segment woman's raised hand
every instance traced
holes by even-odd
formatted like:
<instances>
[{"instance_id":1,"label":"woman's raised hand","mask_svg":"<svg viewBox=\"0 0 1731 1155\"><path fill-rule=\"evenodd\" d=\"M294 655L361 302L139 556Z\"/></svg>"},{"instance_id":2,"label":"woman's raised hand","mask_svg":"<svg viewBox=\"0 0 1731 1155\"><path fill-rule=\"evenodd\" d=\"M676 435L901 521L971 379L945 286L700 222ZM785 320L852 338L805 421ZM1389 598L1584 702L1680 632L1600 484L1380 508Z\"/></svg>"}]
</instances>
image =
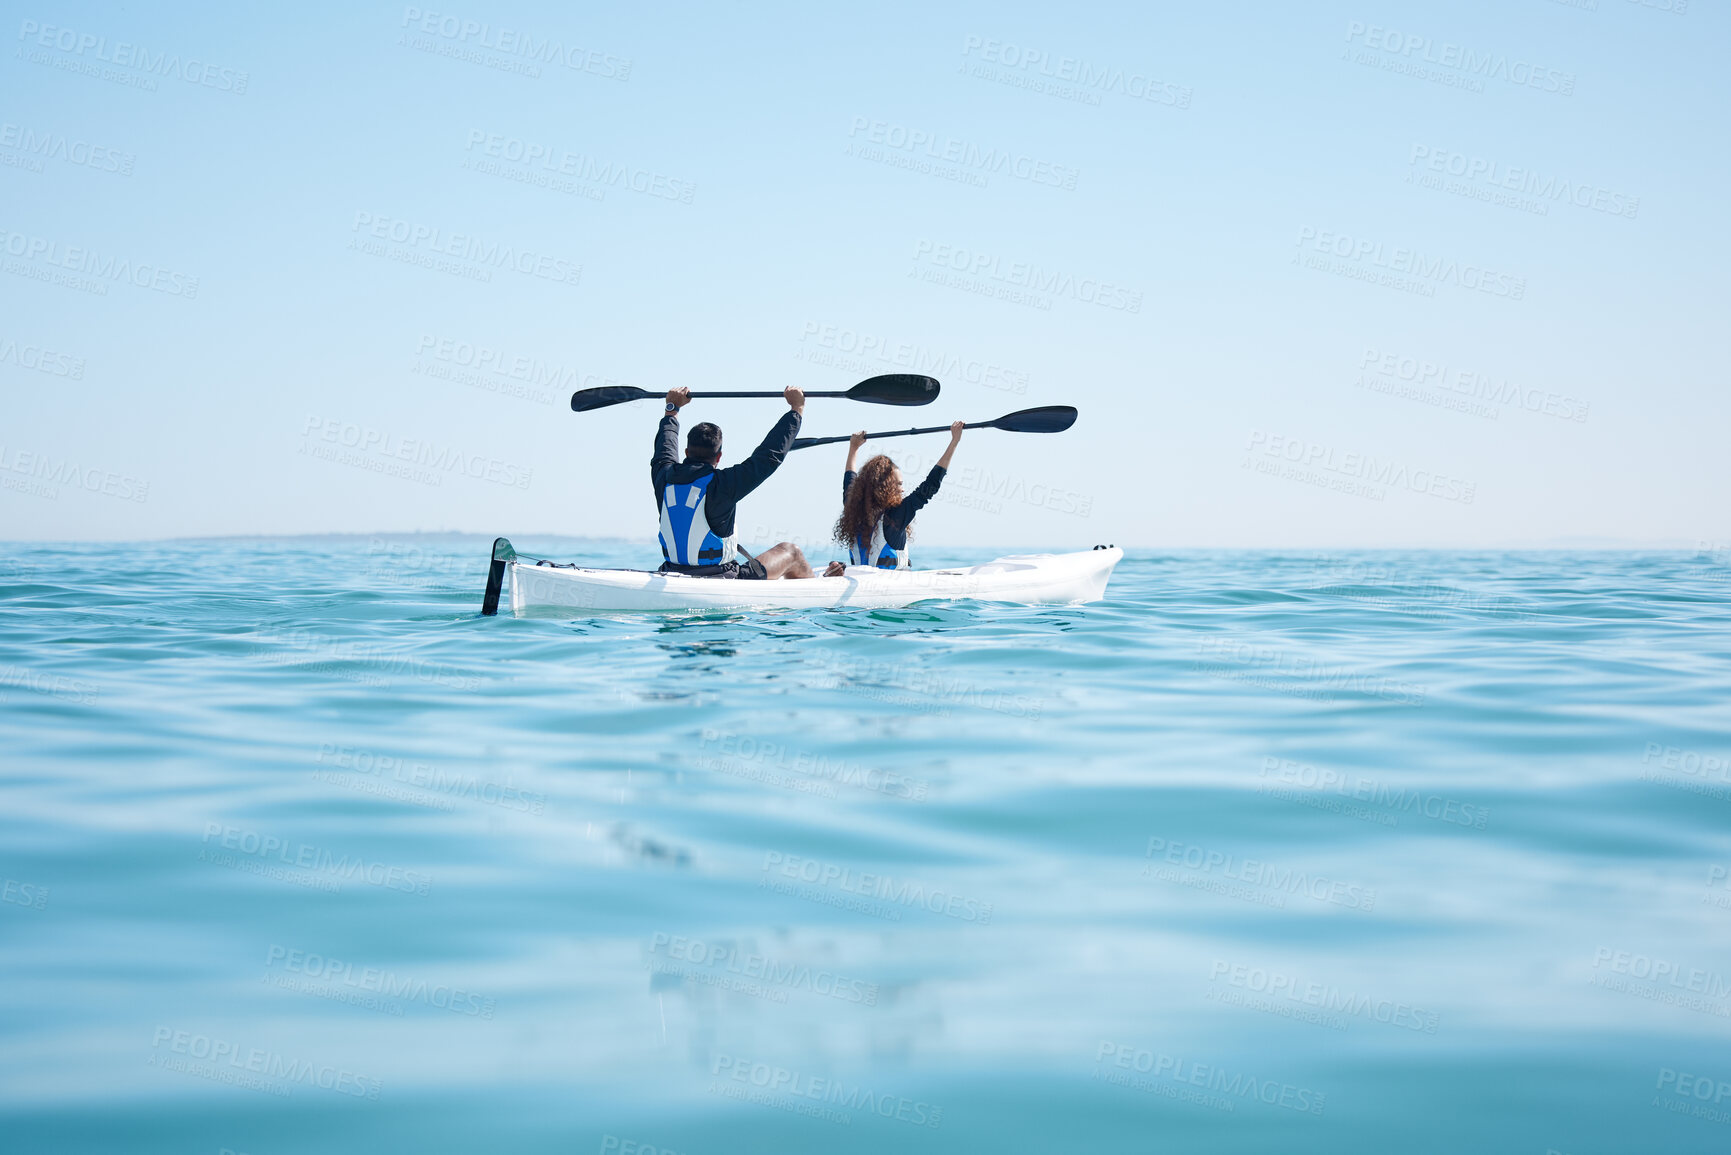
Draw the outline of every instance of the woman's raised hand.
<instances>
[{"instance_id":1,"label":"woman's raised hand","mask_svg":"<svg viewBox=\"0 0 1731 1155\"><path fill-rule=\"evenodd\" d=\"M951 423L950 430L951 435L949 443L936 463L938 467L947 470L950 466L953 455L958 445L965 427L965 423L961 421Z\"/></svg>"},{"instance_id":2,"label":"woman's raised hand","mask_svg":"<svg viewBox=\"0 0 1731 1155\"><path fill-rule=\"evenodd\" d=\"M851 435L849 439L849 444L850 450L857 451L867 441L868 437L867 432L862 430Z\"/></svg>"}]
</instances>

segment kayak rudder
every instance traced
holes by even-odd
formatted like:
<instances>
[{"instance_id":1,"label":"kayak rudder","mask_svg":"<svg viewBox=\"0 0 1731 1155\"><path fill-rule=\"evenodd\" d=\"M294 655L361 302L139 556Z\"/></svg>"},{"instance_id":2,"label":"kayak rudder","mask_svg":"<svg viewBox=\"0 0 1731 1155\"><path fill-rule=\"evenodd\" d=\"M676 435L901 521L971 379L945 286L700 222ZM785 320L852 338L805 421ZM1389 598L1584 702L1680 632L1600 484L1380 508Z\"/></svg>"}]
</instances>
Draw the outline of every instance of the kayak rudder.
<instances>
[{"instance_id":1,"label":"kayak rudder","mask_svg":"<svg viewBox=\"0 0 1731 1155\"><path fill-rule=\"evenodd\" d=\"M489 571L481 611L482 616L492 616L496 615L507 566L517 560L517 554L508 539L499 536L493 544Z\"/></svg>"}]
</instances>

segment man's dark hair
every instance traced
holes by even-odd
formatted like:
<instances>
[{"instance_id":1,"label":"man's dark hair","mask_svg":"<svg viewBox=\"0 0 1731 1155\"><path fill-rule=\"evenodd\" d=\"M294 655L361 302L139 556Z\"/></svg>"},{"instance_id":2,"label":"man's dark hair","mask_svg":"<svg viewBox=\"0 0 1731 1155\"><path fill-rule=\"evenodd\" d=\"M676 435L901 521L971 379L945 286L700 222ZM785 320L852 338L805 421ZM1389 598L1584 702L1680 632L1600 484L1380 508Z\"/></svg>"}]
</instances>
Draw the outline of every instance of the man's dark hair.
<instances>
[{"instance_id":1,"label":"man's dark hair","mask_svg":"<svg viewBox=\"0 0 1731 1155\"><path fill-rule=\"evenodd\" d=\"M686 457L705 462L713 462L722 448L722 432L718 426L712 423L704 422L693 426L687 436Z\"/></svg>"}]
</instances>

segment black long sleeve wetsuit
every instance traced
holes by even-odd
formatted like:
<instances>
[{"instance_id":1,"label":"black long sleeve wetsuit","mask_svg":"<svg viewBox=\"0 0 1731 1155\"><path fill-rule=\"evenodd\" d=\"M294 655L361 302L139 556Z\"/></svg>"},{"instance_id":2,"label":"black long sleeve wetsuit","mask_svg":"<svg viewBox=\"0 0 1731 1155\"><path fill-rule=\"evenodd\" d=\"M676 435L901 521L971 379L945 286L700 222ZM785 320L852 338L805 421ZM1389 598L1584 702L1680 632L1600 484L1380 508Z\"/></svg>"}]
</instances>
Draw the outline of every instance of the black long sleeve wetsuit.
<instances>
[{"instance_id":1,"label":"black long sleeve wetsuit","mask_svg":"<svg viewBox=\"0 0 1731 1155\"><path fill-rule=\"evenodd\" d=\"M766 481L782 463L801 429L801 414L791 409L782 416L751 455L738 465L716 470L706 463L681 460L679 419L676 413L663 415L650 468L659 517L666 485L687 483L710 471L716 473L707 490L704 512L711 531L724 539L734 532L737 503ZM718 576L737 569L737 562L730 559L720 564L688 566L667 562L662 568L698 576Z\"/></svg>"}]
</instances>

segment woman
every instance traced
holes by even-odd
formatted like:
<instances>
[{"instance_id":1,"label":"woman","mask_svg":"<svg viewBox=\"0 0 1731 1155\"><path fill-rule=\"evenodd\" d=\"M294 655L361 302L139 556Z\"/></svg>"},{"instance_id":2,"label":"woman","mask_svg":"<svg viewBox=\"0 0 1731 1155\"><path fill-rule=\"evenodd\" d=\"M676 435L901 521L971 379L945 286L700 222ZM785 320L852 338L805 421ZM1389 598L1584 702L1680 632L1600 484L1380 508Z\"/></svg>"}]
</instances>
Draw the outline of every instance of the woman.
<instances>
[{"instance_id":1,"label":"woman","mask_svg":"<svg viewBox=\"0 0 1731 1155\"><path fill-rule=\"evenodd\" d=\"M952 423L950 444L922 483L904 499L900 471L887 455L874 456L855 474L856 454L868 437L863 430L850 438L843 482L843 508L834 530L834 539L849 546L849 565L866 565L894 569L910 569L908 538L912 519L938 491L966 425L960 421ZM831 562L824 576L839 576L845 571L842 562Z\"/></svg>"}]
</instances>

